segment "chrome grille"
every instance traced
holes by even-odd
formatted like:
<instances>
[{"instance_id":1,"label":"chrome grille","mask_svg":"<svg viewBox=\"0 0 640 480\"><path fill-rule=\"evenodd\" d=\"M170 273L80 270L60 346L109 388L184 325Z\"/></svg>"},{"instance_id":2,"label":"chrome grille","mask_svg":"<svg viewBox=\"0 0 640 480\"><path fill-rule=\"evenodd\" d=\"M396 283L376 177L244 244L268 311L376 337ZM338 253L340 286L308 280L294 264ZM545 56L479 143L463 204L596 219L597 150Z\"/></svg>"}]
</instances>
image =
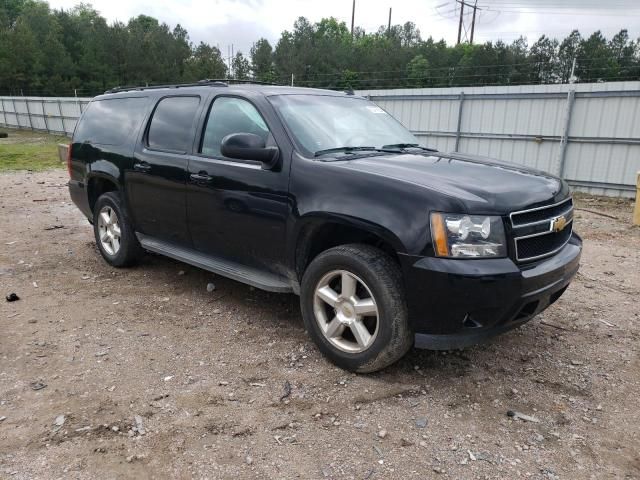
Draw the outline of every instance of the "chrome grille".
<instances>
[{"instance_id":1,"label":"chrome grille","mask_svg":"<svg viewBox=\"0 0 640 480\"><path fill-rule=\"evenodd\" d=\"M573 202L572 197L556 204L510 213L511 226L514 238L515 255L518 262L532 261L552 255L562 249L571 238L573 222ZM562 221L560 217L564 218L565 224L563 228L557 231L554 227L557 223Z\"/></svg>"}]
</instances>

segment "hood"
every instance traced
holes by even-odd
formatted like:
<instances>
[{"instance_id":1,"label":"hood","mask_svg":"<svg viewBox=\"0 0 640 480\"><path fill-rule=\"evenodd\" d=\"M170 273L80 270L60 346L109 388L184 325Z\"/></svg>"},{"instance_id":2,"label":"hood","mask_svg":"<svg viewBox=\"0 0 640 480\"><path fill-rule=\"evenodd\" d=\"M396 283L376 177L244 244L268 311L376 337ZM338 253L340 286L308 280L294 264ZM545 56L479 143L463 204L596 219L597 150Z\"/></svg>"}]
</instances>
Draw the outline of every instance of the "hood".
<instances>
[{"instance_id":1,"label":"hood","mask_svg":"<svg viewBox=\"0 0 640 480\"><path fill-rule=\"evenodd\" d=\"M504 213L561 201L569 195L569 189L565 182L556 177L544 172L497 160L476 156L437 152L430 155L398 154L355 158L344 162L339 162L342 168L383 176L423 187L460 200L468 213Z\"/></svg>"}]
</instances>

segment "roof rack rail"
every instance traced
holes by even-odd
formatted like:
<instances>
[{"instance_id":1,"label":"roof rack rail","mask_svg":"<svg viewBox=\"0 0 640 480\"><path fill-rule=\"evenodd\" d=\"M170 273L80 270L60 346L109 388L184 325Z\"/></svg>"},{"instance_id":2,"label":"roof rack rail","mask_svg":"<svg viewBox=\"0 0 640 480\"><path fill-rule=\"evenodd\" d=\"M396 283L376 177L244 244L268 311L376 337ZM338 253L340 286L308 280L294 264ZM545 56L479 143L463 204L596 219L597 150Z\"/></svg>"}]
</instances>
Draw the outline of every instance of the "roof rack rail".
<instances>
[{"instance_id":1,"label":"roof rack rail","mask_svg":"<svg viewBox=\"0 0 640 480\"><path fill-rule=\"evenodd\" d=\"M122 92L127 91L138 91L169 88L179 88L199 86L203 86L226 87L230 84L247 84L270 85L278 85L273 83L265 82L254 80L246 80L232 79L226 78L228 79L204 79L196 82L177 84L163 84L147 86L123 86L125 87L118 86L105 91L105 94Z\"/></svg>"},{"instance_id":2,"label":"roof rack rail","mask_svg":"<svg viewBox=\"0 0 640 480\"><path fill-rule=\"evenodd\" d=\"M261 81L252 79L241 79L225 78L223 79L208 79L200 80L199 82L207 83L216 82L220 82L228 84L246 84L269 85L278 85L277 83Z\"/></svg>"}]
</instances>

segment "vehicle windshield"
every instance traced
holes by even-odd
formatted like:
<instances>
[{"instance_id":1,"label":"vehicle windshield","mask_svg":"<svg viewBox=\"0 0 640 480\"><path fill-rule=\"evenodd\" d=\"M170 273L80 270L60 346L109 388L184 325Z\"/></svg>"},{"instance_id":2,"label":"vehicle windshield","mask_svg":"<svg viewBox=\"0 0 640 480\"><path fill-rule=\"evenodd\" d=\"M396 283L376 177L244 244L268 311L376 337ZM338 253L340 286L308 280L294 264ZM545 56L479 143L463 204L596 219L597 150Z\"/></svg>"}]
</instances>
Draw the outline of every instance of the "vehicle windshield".
<instances>
[{"instance_id":1,"label":"vehicle windshield","mask_svg":"<svg viewBox=\"0 0 640 480\"><path fill-rule=\"evenodd\" d=\"M298 145L310 156L325 154L353 153L368 149L380 149L384 147L402 145L417 145L418 141L411 133L389 114L379 107L365 99L349 97L301 94L303 95L281 95L268 97L279 112Z\"/></svg>"}]
</instances>

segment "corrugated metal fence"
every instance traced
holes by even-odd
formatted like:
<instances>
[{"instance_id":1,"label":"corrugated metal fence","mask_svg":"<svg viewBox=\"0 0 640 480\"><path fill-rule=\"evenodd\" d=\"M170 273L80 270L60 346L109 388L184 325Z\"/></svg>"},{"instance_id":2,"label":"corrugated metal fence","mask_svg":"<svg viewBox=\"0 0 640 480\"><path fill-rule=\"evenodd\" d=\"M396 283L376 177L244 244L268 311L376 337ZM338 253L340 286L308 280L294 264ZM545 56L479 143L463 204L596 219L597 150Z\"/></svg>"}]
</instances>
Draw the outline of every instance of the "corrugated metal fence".
<instances>
[{"instance_id":1,"label":"corrugated metal fence","mask_svg":"<svg viewBox=\"0 0 640 480\"><path fill-rule=\"evenodd\" d=\"M442 151L455 151L492 157L521 164L553 173L567 179L576 189L595 194L635 197L636 172L640 171L640 81L592 84L554 85L536 85L505 87L466 87L431 89L373 90L356 92L367 97L392 114L414 133L422 143Z\"/></svg>"},{"instance_id":2,"label":"corrugated metal fence","mask_svg":"<svg viewBox=\"0 0 640 480\"><path fill-rule=\"evenodd\" d=\"M92 98L64 97L0 97L0 124L9 127L46 131L50 133L70 136L73 132L77 121L83 110Z\"/></svg>"},{"instance_id":3,"label":"corrugated metal fence","mask_svg":"<svg viewBox=\"0 0 640 480\"><path fill-rule=\"evenodd\" d=\"M518 163L565 177L577 189L596 194L631 197L635 195L636 172L640 171L640 82L614 82L597 84L515 86L511 87L465 87L433 89L370 90L357 92L368 97L397 118L425 144L443 151L455 151L488 156ZM32 129L70 135L89 98L59 97L0 97L0 123L6 126Z\"/></svg>"}]
</instances>

